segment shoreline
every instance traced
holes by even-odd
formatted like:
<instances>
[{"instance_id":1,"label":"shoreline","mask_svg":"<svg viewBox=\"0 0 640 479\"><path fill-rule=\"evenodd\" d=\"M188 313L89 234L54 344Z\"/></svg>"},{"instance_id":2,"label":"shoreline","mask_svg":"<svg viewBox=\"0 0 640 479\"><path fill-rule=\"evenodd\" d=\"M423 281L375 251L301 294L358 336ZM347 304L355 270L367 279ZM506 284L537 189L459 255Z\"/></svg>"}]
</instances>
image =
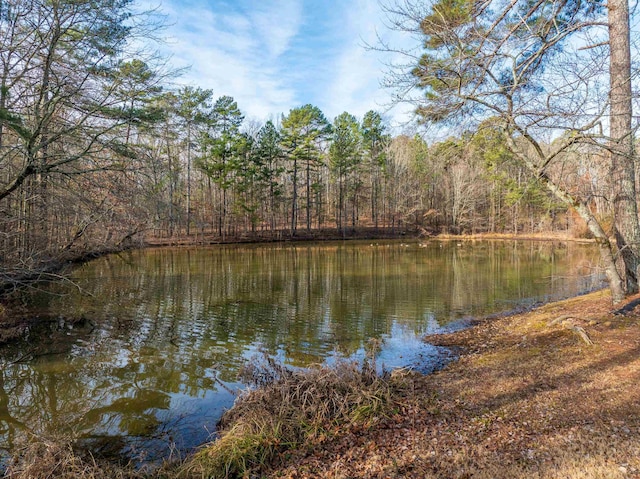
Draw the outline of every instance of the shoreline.
<instances>
[{"instance_id":1,"label":"shoreline","mask_svg":"<svg viewBox=\"0 0 640 479\"><path fill-rule=\"evenodd\" d=\"M513 368L512 375L517 377L529 397L509 396L515 401L529 402L538 395L561 388L554 381L554 376L564 374L558 363L534 361L534 368L528 367L520 360L542 355L554 359L577 356L587 369L598 369L584 358L590 352L595 352L599 362L613 351L607 343L616 343L633 352L634 342L640 345L640 308L636 309L639 297L629 298L623 314L614 315L607 291L599 291L536 307L532 310L473 319L468 327L462 330L426 337L430 344L456 349L457 359L441 370L426 376L411 374L402 377L402 387L392 392L387 399L391 407L369 417L364 423L347 421L328 433L299 444L295 448L278 451L273 460L257 467L261 477L287 477L299 479L315 477L339 478L380 477L521 477L554 477L565 472L568 462L577 461L577 457L565 457L562 464L554 462L555 458L544 454L521 438L519 443L525 453L519 456L503 444L490 461L473 448L479 438L474 428L487 422L493 423L498 435L505 434L514 439L511 423L520 417L512 411L487 414L493 408L485 405L469 418L470 409L478 397L489 397L494 391L482 390L484 377L488 383ZM562 477L577 478L640 477L640 463L631 459L620 459L618 469L628 471L621 475L614 468L592 465L593 475L582 476L571 473ZM175 472L145 472L143 476L128 476L122 471L123 477L201 477L189 475L200 466L196 463L208 446L203 445L201 452L186 461L187 472L175 464L165 466ZM640 416L638 395L630 394L631 406L626 414L605 416L609 422L626 423ZM432 456L442 454L441 462L462 443L465 447L460 470L438 463ZM407 441L406 434L426 438L430 430L431 438L445 437L443 444L426 452L422 445ZM587 436L578 436L588 455L604 460L609 454L608 448L594 449ZM640 444L626 432L625 443L612 446L624 451L640 451ZM519 430L527 438L547 435L547 431L520 425ZM586 345L575 328L583 328L595 345ZM475 467L492 471L492 475L483 476L468 472ZM382 459L370 463L367 454L374 450ZM455 430L453 439L447 435L452 430L441 431L443 421ZM594 416L586 418L587 425L596 424L601 420ZM640 366L634 358L633 370L640 379ZM391 440L387 436L401 430L405 434ZM509 474L502 475L502 463L507 460ZM617 390L621 384L609 382L605 387ZM569 410L559 409L558 416L571 415ZM466 388L454 388L451 384L462 381ZM623 426L631 431L640 433L640 420L635 429ZM505 386L498 382L495 390L504 392ZM610 433L613 429L595 430L599 434ZM569 396L583 398L569 388ZM413 451L415 457L407 460L408 451ZM455 406L446 402L454 396ZM367 456L367 464L357 462ZM113 467L107 464L97 464L102 468ZM547 356L546 347L555 353ZM362 437L369 438L365 448ZM553 472L541 472L543 466ZM347 475L339 475L342 470L349 471ZM500 238L514 241L520 238ZM484 374L475 374L484 368Z\"/></svg>"},{"instance_id":2,"label":"shoreline","mask_svg":"<svg viewBox=\"0 0 640 479\"><path fill-rule=\"evenodd\" d=\"M596 241L590 238L579 238L571 235L567 232L552 232L550 233L524 233L515 235L504 233L484 233L465 235L440 234L429 238L438 240L449 240L453 241L458 240L465 241L502 240L507 241L511 240L516 241L560 241L589 244Z\"/></svg>"},{"instance_id":3,"label":"shoreline","mask_svg":"<svg viewBox=\"0 0 640 479\"><path fill-rule=\"evenodd\" d=\"M21 289L26 289L39 282L60 279L65 270L113 254L119 254L129 251L162 248L192 248L229 245L292 244L314 242L386 240L430 241L556 241L578 243L592 243L594 240L569 237L568 232L514 235L488 233L469 235L436 234L426 236L413 232L399 231L391 232L381 228L361 228L347 235L341 235L334 229L326 229L309 232L301 231L296 237L281 239L255 238L243 239L214 240L202 241L196 237L190 238L183 237L179 238L153 239L116 248L107 248L64 257L56 260L37 271L31 271L10 279L0 284L0 345L18 338L33 324L31 314L24 305L16 305L11 296Z\"/></svg>"},{"instance_id":4,"label":"shoreline","mask_svg":"<svg viewBox=\"0 0 640 479\"><path fill-rule=\"evenodd\" d=\"M624 314L614 314L607 289L543 305L523 313L477 319L466 329L425 337L430 344L456 349L456 359L430 375L401 371L383 379L380 405L361 417L329 422L288 448L272 442L269 460L246 461L247 469L241 474L231 475L204 469L211 464L211 452L217 443L202 446L199 452L179 464L166 464L156 471L117 470L119 477L141 478L252 477L303 479L312 478L442 478L446 477L501 478L532 478L607 479L640 478L640 364L640 307L634 307L639 297L629 298ZM244 414L233 407L223 423L221 437L238 430L238 420ZM92 477L114 477L113 464L92 463ZM68 445L47 445L49 451L70 450ZM17 479L40 476L19 475L19 466L8 478ZM588 345L575 328L582 328L593 343ZM300 384L316 387L320 382L303 380ZM75 456L71 462L76 465L82 460ZM88 476L70 473L69 478ZM25 471L34 464L22 465Z\"/></svg>"},{"instance_id":5,"label":"shoreline","mask_svg":"<svg viewBox=\"0 0 640 479\"><path fill-rule=\"evenodd\" d=\"M631 308L623 315L613 313L608 291L603 290L537 307L533 311L477 321L468 329L425 337L430 344L456 349L459 357L442 369L426 376L411 373L403 379L409 385L390 398L392 413L386 412L363 424L354 423L337 426L330 438L313 438L291 450L280 451L266 464L256 464L247 470L265 477L299 479L314 478L453 477L496 478L640 478L640 392L637 387L640 367L640 308ZM223 429L222 436L233 427L233 422ZM580 335L583 330L591 345ZM637 297L627 301L631 306Z\"/></svg>"}]
</instances>

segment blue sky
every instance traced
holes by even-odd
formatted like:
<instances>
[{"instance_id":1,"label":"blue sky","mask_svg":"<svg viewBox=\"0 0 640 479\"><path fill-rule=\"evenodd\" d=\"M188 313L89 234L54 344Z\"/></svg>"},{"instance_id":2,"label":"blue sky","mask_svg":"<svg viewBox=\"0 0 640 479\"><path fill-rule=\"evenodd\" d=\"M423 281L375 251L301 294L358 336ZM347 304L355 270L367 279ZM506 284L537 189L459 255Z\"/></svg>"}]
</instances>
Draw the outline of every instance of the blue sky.
<instances>
[{"instance_id":1,"label":"blue sky","mask_svg":"<svg viewBox=\"0 0 640 479\"><path fill-rule=\"evenodd\" d=\"M287 112L292 108L308 103L318 106L330 120L345 110L359 117L372 108L385 114L392 124L401 125L411 119L410 108L407 104L388 110L392 93L380 86L389 57L363 48L364 43L376 44L376 33L391 41L391 45L409 48L419 46L419 40L403 37L385 27L385 16L378 0L161 0L160 9L167 16L166 47L174 67L190 67L177 82L213 90L214 97L229 95L234 97L247 118L263 121ZM640 15L635 15L632 27L637 33Z\"/></svg>"},{"instance_id":2,"label":"blue sky","mask_svg":"<svg viewBox=\"0 0 640 479\"><path fill-rule=\"evenodd\" d=\"M345 110L361 118L371 108L385 113L390 103L390 92L380 87L385 68L383 55L363 48L365 42L375 43L376 33L386 36L391 35L384 25L384 15L377 0L241 0L237 1L215 0L164 0L160 8L168 17L169 26L166 33L172 66L189 68L178 82L213 90L214 96L232 95L247 117L263 120L288 112L292 108L308 103L318 106L330 120ZM407 108L397 107L386 113L391 121L406 119Z\"/></svg>"}]
</instances>

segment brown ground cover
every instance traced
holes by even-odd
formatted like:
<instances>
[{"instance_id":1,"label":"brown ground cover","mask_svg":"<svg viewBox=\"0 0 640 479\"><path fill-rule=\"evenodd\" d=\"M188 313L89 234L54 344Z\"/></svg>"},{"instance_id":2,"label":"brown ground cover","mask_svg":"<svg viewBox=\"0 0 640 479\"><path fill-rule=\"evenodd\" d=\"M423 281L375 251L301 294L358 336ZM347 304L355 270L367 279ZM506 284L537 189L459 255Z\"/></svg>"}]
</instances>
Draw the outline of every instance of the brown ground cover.
<instances>
[{"instance_id":1,"label":"brown ground cover","mask_svg":"<svg viewBox=\"0 0 640 479\"><path fill-rule=\"evenodd\" d=\"M372 425L354 425L313 445L281 455L281 464L265 473L265 477L308 478L594 478L640 478L640 308L629 307L625 315L613 315L608 293L601 292L545 306L530 313L478 322L473 328L451 334L426 338L433 344L458 348L461 357L439 372L428 376L412 375L412 386L396 399L396 411ZM582 327L594 344L590 346L575 332Z\"/></svg>"},{"instance_id":2,"label":"brown ground cover","mask_svg":"<svg viewBox=\"0 0 640 479\"><path fill-rule=\"evenodd\" d=\"M544 478L587 479L640 478L640 305L640 297L632 298L622 314L613 314L608 292L600 292L544 306L528 313L477 322L472 328L450 334L427 337L426 341L458 350L460 358L430 376L400 371L379 378L367 367L345 364L334 369L322 368L300 373L274 370L279 380L265 379L262 388L250 394L226 415L220 439L179 464L170 463L152 472L97 463L90 457L75 455L69 445L37 441L18 454L7 472L10 479L43 478L94 479L112 477L132 479L228 477L305 479L310 478L455 478L459 479Z\"/></svg>"}]
</instances>

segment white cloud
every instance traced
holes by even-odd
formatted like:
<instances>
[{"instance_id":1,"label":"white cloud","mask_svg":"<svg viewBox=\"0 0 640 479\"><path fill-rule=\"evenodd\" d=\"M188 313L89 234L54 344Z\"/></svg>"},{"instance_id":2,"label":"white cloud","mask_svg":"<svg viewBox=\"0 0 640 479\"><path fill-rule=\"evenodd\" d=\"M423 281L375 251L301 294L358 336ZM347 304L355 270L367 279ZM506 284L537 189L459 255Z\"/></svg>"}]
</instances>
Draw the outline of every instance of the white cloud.
<instances>
[{"instance_id":1,"label":"white cloud","mask_svg":"<svg viewBox=\"0 0 640 479\"><path fill-rule=\"evenodd\" d=\"M297 0L272 0L263 2L251 11L250 16L253 25L266 47L270 58L274 60L281 56L290 46L292 40L298 33L303 20L303 5L301 1Z\"/></svg>"},{"instance_id":2,"label":"white cloud","mask_svg":"<svg viewBox=\"0 0 640 479\"><path fill-rule=\"evenodd\" d=\"M179 82L212 89L215 96L229 95L234 97L243 111L250 116L264 118L275 112L286 111L295 98L295 91L284 81L277 67L277 58L287 50L301 23L302 11L299 2L262 2L259 7L246 13L241 9L223 9L221 4L217 6L212 3L202 2L186 5L174 0L164 8L175 23L169 30L169 43L173 58L172 63L178 67L191 67Z\"/></svg>"},{"instance_id":3,"label":"white cloud","mask_svg":"<svg viewBox=\"0 0 640 479\"><path fill-rule=\"evenodd\" d=\"M232 95L247 117L267 119L308 102L320 107L330 119L345 110L360 117L370 109L384 111L389 102L390 94L379 86L384 68L377 53L364 50L364 42L375 43L376 29L384 30L381 10L376 1L362 0L347 4L338 0L319 3L300 0L239 0L231 3L220 0L165 0L171 2L163 7L173 25L169 29L172 63L177 67L192 67L179 82L212 89L215 96ZM392 116L401 115L396 108Z\"/></svg>"},{"instance_id":4,"label":"white cloud","mask_svg":"<svg viewBox=\"0 0 640 479\"><path fill-rule=\"evenodd\" d=\"M368 110L375 110L384 114L395 125L405 124L412 110L405 105L392 105L392 92L382 86L387 67L385 63L390 60L389 55L368 47L377 47L378 35L389 35L384 22L384 14L378 2L359 0L350 6L345 19L345 28L349 33L340 54L336 56L333 68L336 77L327 88L325 94L328 109L332 116L347 111L361 118Z\"/></svg>"}]
</instances>

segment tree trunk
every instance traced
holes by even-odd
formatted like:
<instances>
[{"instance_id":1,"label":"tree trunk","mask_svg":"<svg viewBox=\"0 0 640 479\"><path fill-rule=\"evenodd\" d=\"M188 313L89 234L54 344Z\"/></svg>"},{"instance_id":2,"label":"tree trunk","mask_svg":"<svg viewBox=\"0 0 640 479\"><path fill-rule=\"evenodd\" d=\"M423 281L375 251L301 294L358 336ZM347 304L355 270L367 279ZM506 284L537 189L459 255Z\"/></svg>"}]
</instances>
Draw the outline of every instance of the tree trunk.
<instances>
[{"instance_id":1,"label":"tree trunk","mask_svg":"<svg viewBox=\"0 0 640 479\"><path fill-rule=\"evenodd\" d=\"M191 213L191 124L189 123L187 127L188 128L187 133L187 185L186 208L186 233L188 237L190 235Z\"/></svg>"},{"instance_id":2,"label":"tree trunk","mask_svg":"<svg viewBox=\"0 0 640 479\"><path fill-rule=\"evenodd\" d=\"M625 292L622 278L616 267L616 263L609 237L591 211L588 204L584 201L579 200L553 181L549 176L524 154L522 154L511 136L507 134L506 138L509 148L523 163L556 197L569 207L573 208L584 221L592 234L598 247L608 281L613 303L617 304L623 301L625 297ZM542 156L540 147L533 140L527 139Z\"/></svg>"},{"instance_id":3,"label":"tree trunk","mask_svg":"<svg viewBox=\"0 0 640 479\"><path fill-rule=\"evenodd\" d=\"M586 223L589 230L593 235L596 243L598 247L608 281L613 303L616 304L621 302L625 299L625 294L623 286L623 281L617 269L612 246L606 233L602 228L600 224L592 213L587 204L576 199L560 188L552 182L544 174L539 178L549 189L552 193L566 204L572 206L579 215Z\"/></svg>"},{"instance_id":4,"label":"tree trunk","mask_svg":"<svg viewBox=\"0 0 640 479\"><path fill-rule=\"evenodd\" d=\"M308 158L306 161L306 193L307 197L306 204L306 223L307 231L311 231L311 212L310 177L311 169L310 165L310 161Z\"/></svg>"},{"instance_id":5,"label":"tree trunk","mask_svg":"<svg viewBox=\"0 0 640 479\"><path fill-rule=\"evenodd\" d=\"M624 278L627 295L638 292L638 269L640 265L640 229L636 199L633 138L631 126L632 120L632 109L629 13L628 0L609 0L608 5L609 36L610 50L610 117L612 198L615 223L615 236L618 248L624 263Z\"/></svg>"},{"instance_id":6,"label":"tree trunk","mask_svg":"<svg viewBox=\"0 0 640 479\"><path fill-rule=\"evenodd\" d=\"M291 224L291 236L295 236L297 224L297 183L298 179L297 178L298 170L297 159L294 158L292 185L293 189L292 196Z\"/></svg>"}]
</instances>

